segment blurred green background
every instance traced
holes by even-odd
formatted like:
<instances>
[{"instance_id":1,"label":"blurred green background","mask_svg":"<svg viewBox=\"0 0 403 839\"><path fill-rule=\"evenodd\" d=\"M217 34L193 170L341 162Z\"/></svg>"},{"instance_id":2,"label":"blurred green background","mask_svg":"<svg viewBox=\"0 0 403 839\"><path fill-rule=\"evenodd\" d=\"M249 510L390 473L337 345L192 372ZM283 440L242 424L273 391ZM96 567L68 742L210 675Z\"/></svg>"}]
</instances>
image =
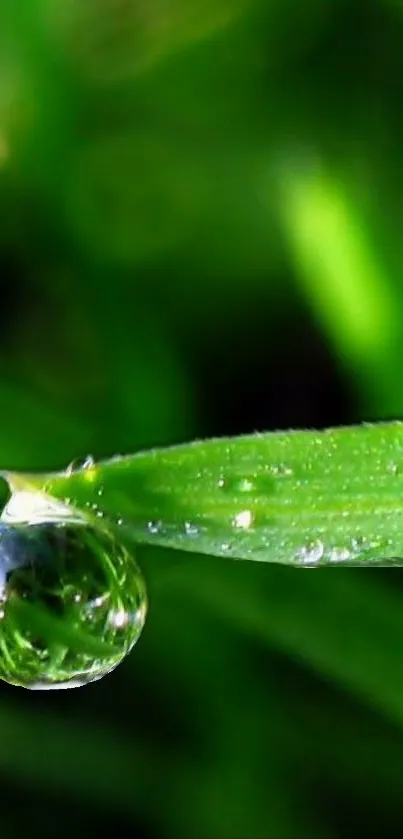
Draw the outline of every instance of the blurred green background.
<instances>
[{"instance_id":1,"label":"blurred green background","mask_svg":"<svg viewBox=\"0 0 403 839\"><path fill-rule=\"evenodd\" d=\"M0 464L15 469L55 469L86 453L101 457L208 436L293 427L316 427L403 416L403 154L403 2L399 0L304 0L18 0L0 0ZM403 578L399 570L322 570L313 575L282 568L190 557L144 548L138 555L150 589L150 614L139 645L117 672L82 690L42 693L0 686L1 837L9 839L25 831L47 838L109 833L115 836L284 839L403 833Z\"/></svg>"}]
</instances>

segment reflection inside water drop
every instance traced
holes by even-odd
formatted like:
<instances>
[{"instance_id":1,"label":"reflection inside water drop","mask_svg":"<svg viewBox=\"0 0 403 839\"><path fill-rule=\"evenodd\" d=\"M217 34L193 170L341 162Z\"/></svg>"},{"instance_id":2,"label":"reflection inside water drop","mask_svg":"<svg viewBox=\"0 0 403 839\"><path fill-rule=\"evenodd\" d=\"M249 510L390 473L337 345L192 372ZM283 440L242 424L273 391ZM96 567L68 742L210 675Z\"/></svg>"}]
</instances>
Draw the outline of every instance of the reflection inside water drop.
<instances>
[{"instance_id":1,"label":"reflection inside water drop","mask_svg":"<svg viewBox=\"0 0 403 839\"><path fill-rule=\"evenodd\" d=\"M11 496L0 518L0 678L14 684L34 689L79 686L98 679L115 668L135 644L145 622L147 602L144 580L131 552L102 524L83 517L77 511L41 493L17 492Z\"/></svg>"}]
</instances>

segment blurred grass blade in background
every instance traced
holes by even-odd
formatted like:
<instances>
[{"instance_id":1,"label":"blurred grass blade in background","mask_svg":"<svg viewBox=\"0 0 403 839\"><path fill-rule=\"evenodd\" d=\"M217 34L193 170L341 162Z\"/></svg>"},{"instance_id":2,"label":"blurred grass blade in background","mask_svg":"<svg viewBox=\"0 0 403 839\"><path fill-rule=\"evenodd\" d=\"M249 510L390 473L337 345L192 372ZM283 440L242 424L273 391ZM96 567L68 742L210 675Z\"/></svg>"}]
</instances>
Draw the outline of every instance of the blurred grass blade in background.
<instances>
[{"instance_id":1,"label":"blurred grass blade in background","mask_svg":"<svg viewBox=\"0 0 403 839\"><path fill-rule=\"evenodd\" d=\"M12 491L38 489L63 500L92 515L107 517L112 525L126 531L137 542L214 555L307 567L331 564L403 564L403 509L401 497L403 472L403 423L395 422L326 430L278 432L229 439L225 438L146 452L96 463L87 460L82 468L70 468L59 474L23 476L16 473L7 476Z\"/></svg>"},{"instance_id":2,"label":"blurred grass blade in background","mask_svg":"<svg viewBox=\"0 0 403 839\"><path fill-rule=\"evenodd\" d=\"M403 318L398 294L366 228L364 216L347 185L347 174L328 172L321 158L298 163L295 155L293 163L279 167L279 183L280 191L279 210L285 234L296 268L296 274L309 302L349 376L360 384L363 402L375 417L386 418L400 414L403 408L401 392L401 373L403 361L401 336L403 325Z\"/></svg>"}]
</instances>

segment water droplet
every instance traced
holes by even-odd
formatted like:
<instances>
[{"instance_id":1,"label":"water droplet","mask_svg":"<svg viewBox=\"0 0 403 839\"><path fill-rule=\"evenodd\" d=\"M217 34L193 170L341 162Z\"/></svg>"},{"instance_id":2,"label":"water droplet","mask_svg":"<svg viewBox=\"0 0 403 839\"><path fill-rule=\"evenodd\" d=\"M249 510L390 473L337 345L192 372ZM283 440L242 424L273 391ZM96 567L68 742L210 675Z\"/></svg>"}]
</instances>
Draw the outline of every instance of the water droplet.
<instances>
[{"instance_id":1,"label":"water droplet","mask_svg":"<svg viewBox=\"0 0 403 839\"><path fill-rule=\"evenodd\" d=\"M99 488L97 493L99 497L102 497L104 491L102 486L101 488Z\"/></svg>"},{"instance_id":2,"label":"water droplet","mask_svg":"<svg viewBox=\"0 0 403 839\"><path fill-rule=\"evenodd\" d=\"M346 547L333 547L329 552L329 562L342 562L350 559L351 555L350 550Z\"/></svg>"},{"instance_id":3,"label":"water droplet","mask_svg":"<svg viewBox=\"0 0 403 839\"><path fill-rule=\"evenodd\" d=\"M298 551L297 556L301 561L303 565L314 565L319 562L322 558L324 553L324 546L322 541L318 540L314 540L305 545Z\"/></svg>"},{"instance_id":4,"label":"water droplet","mask_svg":"<svg viewBox=\"0 0 403 839\"><path fill-rule=\"evenodd\" d=\"M364 546L366 542L366 538L363 536L356 536L351 539L351 548L353 552L357 553L363 550Z\"/></svg>"},{"instance_id":5,"label":"water droplet","mask_svg":"<svg viewBox=\"0 0 403 839\"><path fill-rule=\"evenodd\" d=\"M12 684L34 689L77 687L99 679L117 666L131 649L139 637L145 621L147 605L145 583L133 556L103 525L92 522L54 499L34 492L29 504L25 493L16 493L9 501L0 519L0 601L1 605L0 642L0 678Z\"/></svg>"},{"instance_id":6,"label":"water droplet","mask_svg":"<svg viewBox=\"0 0 403 839\"><path fill-rule=\"evenodd\" d=\"M242 493L247 493L252 491L254 487L254 485L251 479L244 477L246 478L240 478L238 481L238 491Z\"/></svg>"},{"instance_id":7,"label":"water droplet","mask_svg":"<svg viewBox=\"0 0 403 839\"><path fill-rule=\"evenodd\" d=\"M65 471L65 475L69 476L75 472L90 469L94 469L95 465L95 461L92 455L88 455L80 458L75 458L68 466Z\"/></svg>"},{"instance_id":8,"label":"water droplet","mask_svg":"<svg viewBox=\"0 0 403 839\"><path fill-rule=\"evenodd\" d=\"M160 533L162 527L162 523L159 521L149 521L147 525L148 532L152 535L156 535Z\"/></svg>"},{"instance_id":9,"label":"water droplet","mask_svg":"<svg viewBox=\"0 0 403 839\"><path fill-rule=\"evenodd\" d=\"M274 464L270 466L270 470L271 474L277 477L287 477L293 475L293 471L291 467L284 463L280 463L278 464Z\"/></svg>"},{"instance_id":10,"label":"water droplet","mask_svg":"<svg viewBox=\"0 0 403 839\"><path fill-rule=\"evenodd\" d=\"M392 474L394 475L398 475L399 473L399 467L397 463L392 461L387 464L387 471Z\"/></svg>"},{"instance_id":11,"label":"water droplet","mask_svg":"<svg viewBox=\"0 0 403 839\"><path fill-rule=\"evenodd\" d=\"M191 536L197 536L199 532L198 528L194 525L193 525L189 522L185 522L184 526L186 535Z\"/></svg>"},{"instance_id":12,"label":"water droplet","mask_svg":"<svg viewBox=\"0 0 403 839\"><path fill-rule=\"evenodd\" d=\"M248 493L253 491L254 487L254 483L251 477L245 476L230 475L225 478L221 477L217 483L217 487L224 490L230 494Z\"/></svg>"},{"instance_id":13,"label":"water droplet","mask_svg":"<svg viewBox=\"0 0 403 839\"><path fill-rule=\"evenodd\" d=\"M243 510L234 516L233 524L236 528L243 529L249 529L253 522L253 515L252 511L247 509L248 510Z\"/></svg>"},{"instance_id":14,"label":"water droplet","mask_svg":"<svg viewBox=\"0 0 403 839\"><path fill-rule=\"evenodd\" d=\"M1 520L6 523L13 524L37 524L51 521L68 520L81 523L83 518L80 512L73 507L59 500L40 492L35 492L23 490L19 490L12 493L8 501L1 514Z\"/></svg>"},{"instance_id":15,"label":"water droplet","mask_svg":"<svg viewBox=\"0 0 403 839\"><path fill-rule=\"evenodd\" d=\"M124 521L123 518L118 518L116 523L117 523L118 527L119 526L123 525Z\"/></svg>"}]
</instances>

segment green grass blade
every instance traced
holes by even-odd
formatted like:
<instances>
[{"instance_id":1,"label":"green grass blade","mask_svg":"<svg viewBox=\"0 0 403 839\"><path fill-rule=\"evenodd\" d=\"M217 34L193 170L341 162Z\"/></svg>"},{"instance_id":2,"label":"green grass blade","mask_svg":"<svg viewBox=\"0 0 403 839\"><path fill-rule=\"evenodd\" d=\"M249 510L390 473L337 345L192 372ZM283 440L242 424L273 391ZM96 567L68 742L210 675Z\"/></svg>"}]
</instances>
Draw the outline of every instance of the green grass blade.
<instances>
[{"instance_id":1,"label":"green grass blade","mask_svg":"<svg viewBox=\"0 0 403 839\"><path fill-rule=\"evenodd\" d=\"M120 527L140 544L150 544L199 553L307 567L347 564L403 564L403 424L396 422L326 430L278 432L228 439L224 438L115 458L76 470L44 475L7 474L12 488L37 488Z\"/></svg>"}]
</instances>

